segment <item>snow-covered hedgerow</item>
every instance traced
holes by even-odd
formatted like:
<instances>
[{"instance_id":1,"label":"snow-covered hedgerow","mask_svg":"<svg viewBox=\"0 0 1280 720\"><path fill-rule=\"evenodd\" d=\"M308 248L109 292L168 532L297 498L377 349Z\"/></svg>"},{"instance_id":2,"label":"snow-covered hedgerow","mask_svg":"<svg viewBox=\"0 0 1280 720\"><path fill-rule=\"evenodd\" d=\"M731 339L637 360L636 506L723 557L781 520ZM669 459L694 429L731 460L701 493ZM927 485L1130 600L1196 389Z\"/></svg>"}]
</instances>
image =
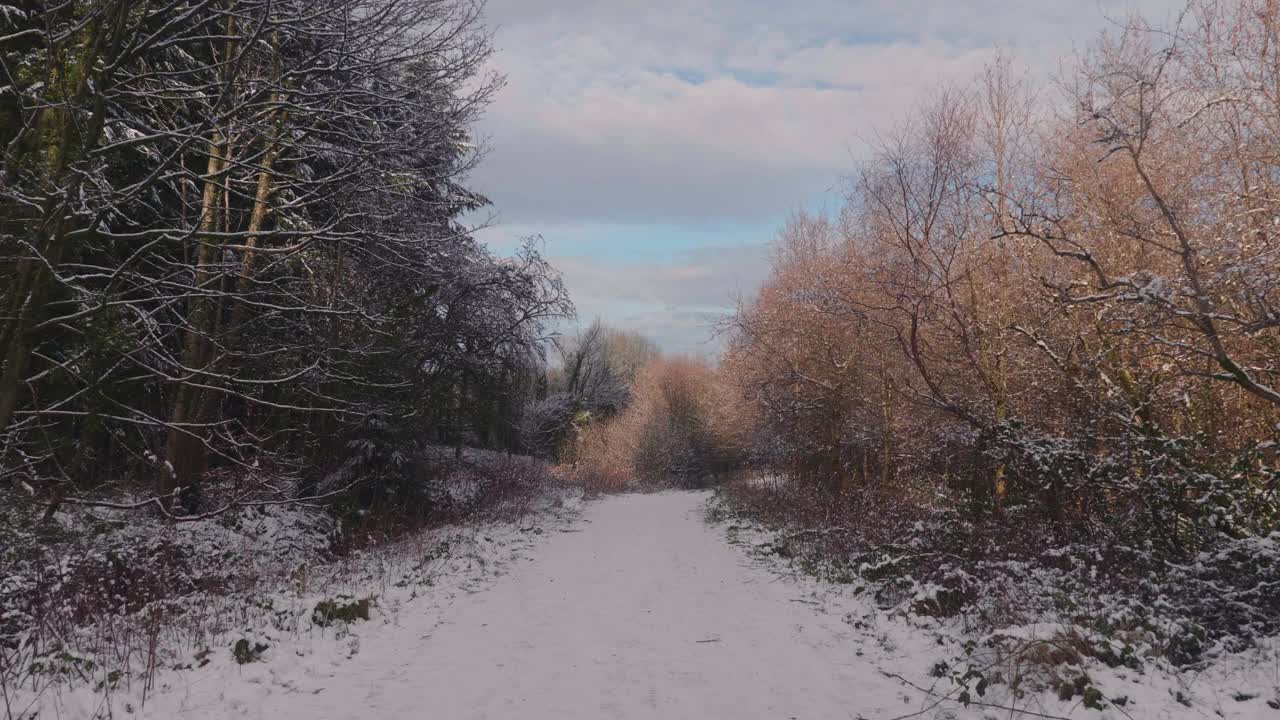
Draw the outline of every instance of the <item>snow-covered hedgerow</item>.
<instances>
[{"instance_id":1,"label":"snow-covered hedgerow","mask_svg":"<svg viewBox=\"0 0 1280 720\"><path fill-rule=\"evenodd\" d=\"M1228 716L1251 717L1269 704L1280 708L1280 679L1251 666L1275 656L1280 643L1280 533L1235 538L1223 535L1196 552L1180 556L1145 545L1092 541L1033 517L1008 516L979 520L954 510L933 510L913 503L855 491L835 498L824 490L796 482L752 482L748 479L722 487L713 504L713 513L756 551L862 602L869 610L924 624L945 636L929 669L954 701L980 703L990 687L1015 700L1044 692L1087 707L1123 708L1137 695L1119 676L1147 685L1160 676L1174 694L1167 698L1184 705L1212 702L1230 705ZM1195 693L1183 686L1196 677L1220 679L1230 672L1234 699Z\"/></svg>"},{"instance_id":2,"label":"snow-covered hedgerow","mask_svg":"<svg viewBox=\"0 0 1280 720\"><path fill-rule=\"evenodd\" d=\"M6 717L102 717L142 707L185 674L279 658L285 645L311 646L316 636L367 618L379 619L459 567L490 562L499 545L512 543L577 503L581 493L560 486L542 464L471 453L439 473L432 485L451 499L413 525L392 523L345 526L326 509L294 505L246 507L204 520L175 525L147 512L65 506L45 519L43 506L6 505L0 512L0 690Z\"/></svg>"}]
</instances>

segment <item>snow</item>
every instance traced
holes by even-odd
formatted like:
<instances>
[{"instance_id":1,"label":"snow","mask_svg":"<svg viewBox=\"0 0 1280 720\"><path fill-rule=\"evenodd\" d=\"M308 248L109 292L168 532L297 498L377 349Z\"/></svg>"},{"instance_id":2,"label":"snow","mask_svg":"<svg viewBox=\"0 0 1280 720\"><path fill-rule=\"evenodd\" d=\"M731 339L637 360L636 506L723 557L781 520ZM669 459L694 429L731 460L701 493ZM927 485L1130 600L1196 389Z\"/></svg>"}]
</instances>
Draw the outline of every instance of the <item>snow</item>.
<instances>
[{"instance_id":1,"label":"snow","mask_svg":"<svg viewBox=\"0 0 1280 720\"><path fill-rule=\"evenodd\" d=\"M15 6L7 4L0 4L0 18L7 23L16 25L18 21L27 19L28 15L21 9Z\"/></svg>"},{"instance_id":2,"label":"snow","mask_svg":"<svg viewBox=\"0 0 1280 720\"><path fill-rule=\"evenodd\" d=\"M267 507L184 525L175 539L200 565L187 571L197 578L221 576L208 573L220 565L237 568L223 573L238 585L224 593L194 593L152 604L169 619L149 649L145 642L112 640L122 634L134 637L153 632L150 611L104 618L69 631L65 643L4 659L49 669L30 674L22 687L1 684L4 718L103 718L127 716L166 718L184 715L187 702L204 703L222 713L281 689L273 680L291 684L293 676L309 677L358 653L364 632L393 622L411 604L414 613L429 616L457 595L475 593L555 528L577 516L583 495L577 488L549 487L537 498L497 504L485 513L360 550L335 560L323 556L332 524L321 514L298 507ZM158 531L148 516L133 515L134 522L103 522L113 529L98 538L98 548L127 547ZM370 622L336 622L320 628L312 619L318 603L355 601L371 599ZM238 665L231 649L242 639L248 647L265 646L252 663ZM0 581L0 597L19 596L21 576ZM157 667L154 684L145 667ZM253 583L241 589L242 576Z\"/></svg>"},{"instance_id":3,"label":"snow","mask_svg":"<svg viewBox=\"0 0 1280 720\"><path fill-rule=\"evenodd\" d=\"M311 591L263 598L283 621L254 623L179 670L163 673L143 704L136 690L111 700L120 717L209 720L381 718L516 719L810 718L970 718L1007 717L1009 711L958 703L959 684L930 672L940 661L951 662L976 641L982 652L1004 640L1024 643L1084 629L1050 623L1027 624L977 639L943 620L880 607L857 584L830 582L796 570L795 562L778 556L766 529L707 522L707 492L614 495L583 505L580 495L563 496L515 523L494 522L444 530L396 547L377 548L359 561L377 571L347 573L340 581L323 581L317 571ZM1107 698L1127 698L1124 708L1091 709L1042 691L1011 698L1003 684L989 687L980 701L1061 717L1097 719L1219 717L1235 720L1268 717L1280 683L1280 644L1271 641L1190 674L1178 674L1151 660L1141 670L1092 664L1083 669ZM370 621L317 628L307 620L316 600L339 593L375 597ZM41 717L88 718L106 705L102 692L66 693ZM268 646L259 662L237 665L227 647L237 637Z\"/></svg>"},{"instance_id":4,"label":"snow","mask_svg":"<svg viewBox=\"0 0 1280 720\"><path fill-rule=\"evenodd\" d=\"M393 607L380 607L376 618L286 646L275 636L263 662L236 666L222 650L208 667L190 672L148 701L137 718L422 718L614 718L837 718L902 714L904 694L896 684L859 660L849 625L795 601L795 589L760 567L703 522L704 493L611 496L586 507L581 522L552 528L542 543L512 546L496 540L504 555L491 567L440 574L437 584Z\"/></svg>"},{"instance_id":5,"label":"snow","mask_svg":"<svg viewBox=\"0 0 1280 720\"><path fill-rule=\"evenodd\" d=\"M749 476L746 481L749 487L760 489L776 490L787 483L787 478L785 475L770 473Z\"/></svg>"}]
</instances>

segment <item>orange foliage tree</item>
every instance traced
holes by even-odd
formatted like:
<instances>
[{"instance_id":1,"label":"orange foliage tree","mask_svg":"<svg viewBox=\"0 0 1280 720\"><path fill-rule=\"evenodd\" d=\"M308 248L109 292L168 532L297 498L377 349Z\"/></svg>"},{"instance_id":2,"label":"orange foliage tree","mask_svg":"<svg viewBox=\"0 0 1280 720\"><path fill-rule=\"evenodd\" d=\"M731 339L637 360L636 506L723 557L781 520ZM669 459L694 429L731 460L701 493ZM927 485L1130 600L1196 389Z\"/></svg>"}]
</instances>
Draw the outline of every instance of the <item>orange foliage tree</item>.
<instances>
[{"instance_id":1,"label":"orange foliage tree","mask_svg":"<svg viewBox=\"0 0 1280 720\"><path fill-rule=\"evenodd\" d=\"M654 360L640 370L627 409L615 419L589 427L580 437L575 454L575 472L586 485L602 489L619 489L636 483L696 486L708 484L730 464L729 444L720 429L716 378L710 365L701 359L677 357Z\"/></svg>"},{"instance_id":2,"label":"orange foliage tree","mask_svg":"<svg viewBox=\"0 0 1280 720\"><path fill-rule=\"evenodd\" d=\"M848 202L837 220L798 215L779 234L770 281L736 316L719 378L731 391L724 425L755 461L839 493L860 489L997 514L1015 505L1082 528L1099 519L1146 528L1174 546L1193 546L1211 533L1243 534L1276 527L1276 438L1280 414L1280 126L1280 12L1275 3L1251 0L1237 4L1194 2L1176 28L1156 30L1136 20L1099 43L1077 70L1060 113L1043 114L1044 99L1000 56L972 84L941 90L877 145L849 184Z\"/></svg>"}]
</instances>

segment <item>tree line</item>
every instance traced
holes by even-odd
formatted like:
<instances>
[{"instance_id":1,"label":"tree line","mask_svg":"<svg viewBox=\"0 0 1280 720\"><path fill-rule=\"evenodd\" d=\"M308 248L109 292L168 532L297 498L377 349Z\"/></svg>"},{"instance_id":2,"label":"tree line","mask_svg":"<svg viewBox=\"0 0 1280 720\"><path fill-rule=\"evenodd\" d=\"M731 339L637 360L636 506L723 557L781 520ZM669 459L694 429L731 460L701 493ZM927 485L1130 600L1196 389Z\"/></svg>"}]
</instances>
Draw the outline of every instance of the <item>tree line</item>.
<instances>
[{"instance_id":1,"label":"tree line","mask_svg":"<svg viewBox=\"0 0 1280 720\"><path fill-rule=\"evenodd\" d=\"M971 82L939 89L878 141L847 182L847 202L835 217L797 213L778 237L767 284L731 320L729 347L720 367L731 434L754 462L839 494L860 493L959 508L978 518L1031 517L1100 537L1132 537L1173 551L1194 551L1217 537L1265 535L1280 526L1280 156L1280 74L1280 13L1274 3L1194 1L1172 26L1153 26L1136 18L1104 36L1055 89L1040 86L1002 54Z\"/></svg>"},{"instance_id":2,"label":"tree line","mask_svg":"<svg viewBox=\"0 0 1280 720\"><path fill-rule=\"evenodd\" d=\"M0 349L0 488L46 502L50 514L64 503L102 503L151 508L182 521L248 503L337 496L362 482L365 497L394 494L410 474L414 448L433 443L521 448L518 413L544 382L543 346L552 321L573 311L559 277L532 239L510 257L497 257L475 239L462 217L489 204L465 182L481 154L471 128L503 80L485 68L492 48L479 3L471 0L27 0L0 6ZM134 499L112 498L124 488Z\"/></svg>"}]
</instances>

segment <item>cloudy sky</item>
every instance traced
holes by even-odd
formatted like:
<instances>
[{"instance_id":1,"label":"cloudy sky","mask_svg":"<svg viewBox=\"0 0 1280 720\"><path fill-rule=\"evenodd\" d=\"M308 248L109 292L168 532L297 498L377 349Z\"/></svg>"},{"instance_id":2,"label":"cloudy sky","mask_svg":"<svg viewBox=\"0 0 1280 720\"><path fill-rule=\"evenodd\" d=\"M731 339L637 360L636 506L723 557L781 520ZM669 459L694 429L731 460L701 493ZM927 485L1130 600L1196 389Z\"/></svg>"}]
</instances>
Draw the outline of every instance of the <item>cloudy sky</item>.
<instances>
[{"instance_id":1,"label":"cloudy sky","mask_svg":"<svg viewBox=\"0 0 1280 720\"><path fill-rule=\"evenodd\" d=\"M1136 10L1155 20L1167 19L1181 0L490 0L486 12L497 50L492 63L509 81L480 128L489 152L471 182L495 202L496 223L481 234L499 252L524 235L541 234L585 321L599 315L612 325L643 331L672 352L715 353L719 345L709 341L714 320L760 284L767 271L767 243L790 211L800 208L837 210L842 180L877 129L887 128L939 83L966 79L980 70L996 45L1007 49L1036 76L1049 80L1102 30Z\"/></svg>"}]
</instances>

